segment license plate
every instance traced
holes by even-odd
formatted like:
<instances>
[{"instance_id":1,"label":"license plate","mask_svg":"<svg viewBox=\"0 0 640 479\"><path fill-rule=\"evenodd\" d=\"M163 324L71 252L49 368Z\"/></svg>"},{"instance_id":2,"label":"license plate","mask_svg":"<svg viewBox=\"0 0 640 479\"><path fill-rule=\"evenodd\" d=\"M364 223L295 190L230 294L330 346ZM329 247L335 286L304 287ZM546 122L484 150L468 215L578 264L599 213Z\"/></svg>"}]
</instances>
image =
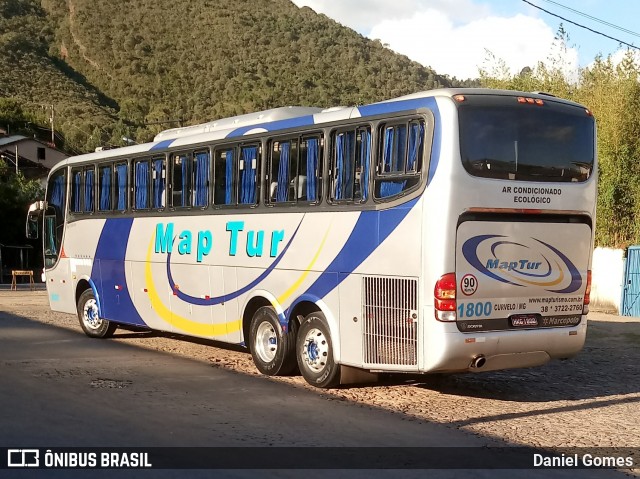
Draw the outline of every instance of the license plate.
<instances>
[{"instance_id":1,"label":"license plate","mask_svg":"<svg viewBox=\"0 0 640 479\"><path fill-rule=\"evenodd\" d=\"M515 315L510 317L511 325L514 327L530 327L539 325L539 315L531 314L527 315Z\"/></svg>"}]
</instances>

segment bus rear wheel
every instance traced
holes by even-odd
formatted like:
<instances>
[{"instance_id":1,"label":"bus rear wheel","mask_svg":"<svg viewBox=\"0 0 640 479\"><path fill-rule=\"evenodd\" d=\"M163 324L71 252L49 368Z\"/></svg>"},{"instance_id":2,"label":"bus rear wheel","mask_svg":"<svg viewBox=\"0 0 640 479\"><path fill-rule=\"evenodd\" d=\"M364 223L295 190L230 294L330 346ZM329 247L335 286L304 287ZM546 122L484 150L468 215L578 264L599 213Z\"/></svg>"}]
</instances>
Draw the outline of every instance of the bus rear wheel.
<instances>
[{"instance_id":1,"label":"bus rear wheel","mask_svg":"<svg viewBox=\"0 0 640 479\"><path fill-rule=\"evenodd\" d=\"M249 333L250 339L250 349L254 363L259 371L266 375L274 376L290 374L296 366L295 351L295 331L284 332L274 307L266 306L258 309L251 320Z\"/></svg>"},{"instance_id":2,"label":"bus rear wheel","mask_svg":"<svg viewBox=\"0 0 640 479\"><path fill-rule=\"evenodd\" d=\"M80 324L85 334L90 337L97 338L104 338L111 337L117 328L116 324L105 319L99 318L99 311L97 301L92 290L88 289L83 292L78 300L77 307L78 316Z\"/></svg>"},{"instance_id":3,"label":"bus rear wheel","mask_svg":"<svg viewBox=\"0 0 640 479\"><path fill-rule=\"evenodd\" d=\"M298 332L297 345L297 360L301 374L309 384L322 388L331 388L337 386L340 381L340 367L335 362L333 355L333 348L329 329L324 315L320 312L314 312L305 317Z\"/></svg>"}]
</instances>

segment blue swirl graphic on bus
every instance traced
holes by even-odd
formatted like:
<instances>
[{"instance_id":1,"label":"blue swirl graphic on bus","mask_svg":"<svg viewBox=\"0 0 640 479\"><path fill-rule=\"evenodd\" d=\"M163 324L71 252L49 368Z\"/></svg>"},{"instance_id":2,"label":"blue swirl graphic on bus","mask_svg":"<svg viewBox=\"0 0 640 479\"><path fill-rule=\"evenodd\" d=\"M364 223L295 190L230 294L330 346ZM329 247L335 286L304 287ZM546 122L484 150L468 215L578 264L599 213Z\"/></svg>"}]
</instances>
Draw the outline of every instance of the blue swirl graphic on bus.
<instances>
[{"instance_id":1,"label":"blue swirl graphic on bus","mask_svg":"<svg viewBox=\"0 0 640 479\"><path fill-rule=\"evenodd\" d=\"M540 267L539 262L535 262L527 261L527 263L518 262L514 267L523 266L518 271L519 274L526 276L538 278L548 278L552 273L551 265L548 259L542 254L541 255L546 264L546 271L539 274L526 272L525 266L530 270L538 270ZM496 249L500 246L505 245L512 245L519 246L526 249L526 246L521 244L508 241L499 241L491 245L491 252L494 258L492 261L494 265L497 257ZM516 268L511 267L512 270ZM509 271L509 266L507 268Z\"/></svg>"},{"instance_id":2,"label":"blue swirl graphic on bus","mask_svg":"<svg viewBox=\"0 0 640 479\"><path fill-rule=\"evenodd\" d=\"M174 294L181 300L194 305L209 306L219 304L234 299L256 287L274 270L280 261L284 258L285 254L291 245L297 234L303 221L300 221L280 255L254 280L235 291L218 296L209 298L201 298L190 295L183 292L178 288L174 280L171 270L171 253L167 253L166 264L167 278L170 287Z\"/></svg>"},{"instance_id":3,"label":"blue swirl graphic on bus","mask_svg":"<svg viewBox=\"0 0 640 479\"><path fill-rule=\"evenodd\" d=\"M566 294L578 291L582 285L582 276L576 267L567 256L553 246L539 239L530 238L542 247L536 248L517 242L511 241L508 237L501 235L479 235L469 239L462 245L462 253L467 262L482 274L498 281L518 287L535 286L541 287L550 292ZM509 248L508 258L501 257L499 253L503 247ZM567 282L570 277L569 285L561 289L556 289ZM484 255L478 253L484 251Z\"/></svg>"}]
</instances>

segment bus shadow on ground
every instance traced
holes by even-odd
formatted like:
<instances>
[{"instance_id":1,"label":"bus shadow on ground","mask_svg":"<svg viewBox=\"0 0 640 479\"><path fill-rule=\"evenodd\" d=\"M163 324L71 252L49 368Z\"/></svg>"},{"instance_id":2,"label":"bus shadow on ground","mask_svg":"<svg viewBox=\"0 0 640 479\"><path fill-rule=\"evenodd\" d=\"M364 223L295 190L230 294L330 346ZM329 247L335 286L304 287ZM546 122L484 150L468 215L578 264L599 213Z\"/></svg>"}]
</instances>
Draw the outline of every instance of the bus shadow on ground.
<instances>
[{"instance_id":1,"label":"bus shadow on ground","mask_svg":"<svg viewBox=\"0 0 640 479\"><path fill-rule=\"evenodd\" d=\"M444 394L518 402L574 401L640 393L640 320L630 317L628 322L614 322L590 320L585 347L576 357L565 360L554 360L540 367L473 373L449 374L381 374L377 382L341 386L347 388L409 385L438 392ZM153 337L160 337L238 352L245 353L250 361L249 352L245 347L211 340L190 337L172 333L144 330L126 331L119 329L115 337L119 339ZM627 398L620 401L640 402L640 398Z\"/></svg>"},{"instance_id":2,"label":"bus shadow on ground","mask_svg":"<svg viewBox=\"0 0 640 479\"><path fill-rule=\"evenodd\" d=\"M629 318L629 322L611 322L590 320L585 347L577 356L566 360L554 360L540 367L477 373L425 376L412 377L417 386L447 394L521 402L542 402L564 400L580 400L640 393L640 321L636 318ZM628 398L621 401L640 401L640 398Z\"/></svg>"},{"instance_id":3,"label":"bus shadow on ground","mask_svg":"<svg viewBox=\"0 0 640 479\"><path fill-rule=\"evenodd\" d=\"M152 338L164 338L169 339L207 346L238 352L249 353L248 349L241 345L228 343L219 341L201 338L186 336L176 333L167 332L129 326L120 326L116 331L114 335L114 339L129 339Z\"/></svg>"}]
</instances>

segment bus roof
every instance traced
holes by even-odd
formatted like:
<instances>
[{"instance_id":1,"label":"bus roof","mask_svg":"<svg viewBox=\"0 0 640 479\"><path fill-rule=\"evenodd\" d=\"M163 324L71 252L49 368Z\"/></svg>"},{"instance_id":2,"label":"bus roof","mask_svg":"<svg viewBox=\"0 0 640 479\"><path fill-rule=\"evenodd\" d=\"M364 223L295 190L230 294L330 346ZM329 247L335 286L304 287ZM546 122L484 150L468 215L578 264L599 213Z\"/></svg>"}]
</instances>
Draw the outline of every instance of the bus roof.
<instances>
[{"instance_id":1,"label":"bus roof","mask_svg":"<svg viewBox=\"0 0 640 479\"><path fill-rule=\"evenodd\" d=\"M288 106L226 118L187 127L174 128L165 130L155 136L154 142L212 132L245 126L294 118L311 115L322 112L323 108L292 106Z\"/></svg>"},{"instance_id":2,"label":"bus roof","mask_svg":"<svg viewBox=\"0 0 640 479\"><path fill-rule=\"evenodd\" d=\"M170 147L189 146L224 139L234 140L245 135L269 131L275 131L298 127L323 124L335 121L374 115L383 112L387 113L405 111L425 106L420 100L430 98L445 97L450 98L457 94L472 95L523 96L560 102L577 106L582 106L574 102L553 97L544 93L478 88L447 88L419 92L367 105L352 107L335 107L326 109L314 107L288 106L226 118L191 126L165 130L155 136L152 142L113 149L98 151L69 158L59 163L56 167L89 161L147 154L153 155L156 150L159 152Z\"/></svg>"}]
</instances>

